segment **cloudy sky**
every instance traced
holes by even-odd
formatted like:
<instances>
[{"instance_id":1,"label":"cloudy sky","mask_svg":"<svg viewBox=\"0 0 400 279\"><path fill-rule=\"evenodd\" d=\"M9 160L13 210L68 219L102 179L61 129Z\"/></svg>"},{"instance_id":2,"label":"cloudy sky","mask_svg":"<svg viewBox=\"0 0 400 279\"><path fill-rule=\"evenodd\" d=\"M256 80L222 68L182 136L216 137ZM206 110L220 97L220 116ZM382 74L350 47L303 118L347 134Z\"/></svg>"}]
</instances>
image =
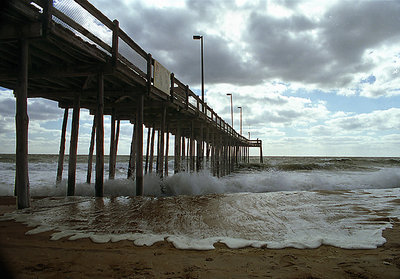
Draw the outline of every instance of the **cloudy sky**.
<instances>
[{"instance_id":1,"label":"cloudy sky","mask_svg":"<svg viewBox=\"0 0 400 279\"><path fill-rule=\"evenodd\" d=\"M216 1L198 0L113 0L91 0L93 4L111 19L118 19L121 27L145 50L199 94L200 84L200 42L192 39L193 34L204 35L206 102L230 124L230 100L226 93L232 93L234 106L234 127L239 130L239 106L243 106L243 131L246 136L251 132L251 138L262 138L265 155L361 156L400 156L400 1L304 1L220 0ZM30 99L29 104L29 153L58 153L62 113L56 103L40 99ZM2 88L0 92L0 153L15 153L15 104L12 91ZM82 110L78 153L87 154L92 118L87 111ZM122 123L119 154L128 154L132 127L127 123ZM106 149L108 142L109 117L105 117ZM259 150L253 150L255 156Z\"/></svg>"}]
</instances>

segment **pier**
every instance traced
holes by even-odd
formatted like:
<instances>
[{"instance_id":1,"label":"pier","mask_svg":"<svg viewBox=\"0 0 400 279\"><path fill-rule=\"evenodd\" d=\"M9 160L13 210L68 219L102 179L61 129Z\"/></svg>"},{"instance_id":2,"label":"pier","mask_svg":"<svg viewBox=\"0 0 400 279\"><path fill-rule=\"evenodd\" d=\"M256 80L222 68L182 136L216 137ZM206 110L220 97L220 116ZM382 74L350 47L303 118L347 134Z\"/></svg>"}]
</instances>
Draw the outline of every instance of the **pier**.
<instances>
[{"instance_id":1,"label":"pier","mask_svg":"<svg viewBox=\"0 0 400 279\"><path fill-rule=\"evenodd\" d=\"M249 147L259 148L262 163L262 140L251 140L239 134L185 84L151 55L144 50L127 34L120 28L117 20L110 20L87 0L70 0L80 12L56 9L51 1L9 0L0 14L0 86L14 90L16 101L16 191L18 208L30 207L28 164L28 127L27 98L43 98L55 101L65 110L60 143L59 162L56 180L62 181L68 111L73 110L69 155L67 195L74 195L80 109L88 109L93 117L93 124L90 143L87 182L90 183L93 155L95 149L95 196L103 197L104 167L104 115L111 115L111 130L108 179L114 179L120 127L120 121L127 120L132 124L132 139L127 178L135 178L137 195L144 195L143 174L155 172L161 177L168 175L168 155L170 135L174 137L174 173L184 171L199 171L208 162L212 174L219 177L231 173L237 164L249 162ZM102 28L103 37L92 30L85 23L89 19ZM143 136L147 136L147 145L144 146Z\"/></svg>"}]
</instances>

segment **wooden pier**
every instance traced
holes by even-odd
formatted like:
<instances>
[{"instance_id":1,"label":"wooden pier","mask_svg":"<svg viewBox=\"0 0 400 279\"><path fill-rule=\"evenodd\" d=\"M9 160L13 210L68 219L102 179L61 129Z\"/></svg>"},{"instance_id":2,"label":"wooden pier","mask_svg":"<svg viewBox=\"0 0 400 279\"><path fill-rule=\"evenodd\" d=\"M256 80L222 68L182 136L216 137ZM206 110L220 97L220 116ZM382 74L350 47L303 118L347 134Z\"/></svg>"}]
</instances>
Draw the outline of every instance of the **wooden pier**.
<instances>
[{"instance_id":1,"label":"wooden pier","mask_svg":"<svg viewBox=\"0 0 400 279\"><path fill-rule=\"evenodd\" d=\"M109 179L114 179L120 120L129 120L133 125L133 129L128 176L136 180L136 195L144 195L143 175L154 171L152 162L156 162L156 173L162 177L168 175L168 152L170 135L174 136L174 174L183 171L199 171L207 161L214 176L222 176L230 173L238 163L249 161L249 147L260 148L260 162L262 162L262 140L250 140L239 134L185 85L142 48L121 29L117 20L112 21L86 0L69 0L86 15L80 18L58 9L48 0L9 0L0 13L0 86L14 90L16 101L16 189L18 208L29 207L28 149L28 129L27 98L43 98L56 101L65 110L60 143L59 165L56 180L61 182L65 148L65 139L68 110L73 110L70 142L67 195L75 195L76 160L79 128L79 111L87 108L93 116L93 126L89 151L88 174L87 182L90 183L92 159L95 145L96 155L95 196L103 197L104 165L104 115L111 115L111 131L109 165ZM101 38L84 23L88 18L104 29L109 38ZM143 136L147 127L147 147L144 155ZM129 58L121 53L130 53ZM154 147L156 134L158 141Z\"/></svg>"}]
</instances>

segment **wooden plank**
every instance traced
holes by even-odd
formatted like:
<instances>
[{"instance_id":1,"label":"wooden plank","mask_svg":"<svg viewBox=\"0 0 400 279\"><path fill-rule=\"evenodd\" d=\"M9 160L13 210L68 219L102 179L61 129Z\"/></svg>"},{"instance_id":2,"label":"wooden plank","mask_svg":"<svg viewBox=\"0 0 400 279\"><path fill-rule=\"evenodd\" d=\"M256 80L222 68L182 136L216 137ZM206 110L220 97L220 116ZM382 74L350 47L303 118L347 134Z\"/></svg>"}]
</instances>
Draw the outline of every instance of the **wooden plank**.
<instances>
[{"instance_id":1,"label":"wooden plank","mask_svg":"<svg viewBox=\"0 0 400 279\"><path fill-rule=\"evenodd\" d=\"M65 108L64 113L62 127L59 152L58 164L56 180L56 183L60 183L62 181L62 177L64 161L65 150L66 132L68 116L68 108Z\"/></svg>"},{"instance_id":2,"label":"wooden plank","mask_svg":"<svg viewBox=\"0 0 400 279\"><path fill-rule=\"evenodd\" d=\"M29 45L27 40L20 40L19 52L20 54L18 79L17 88L15 92L16 96L16 173L15 190L17 197L17 208L20 209L30 207L29 181L28 170L28 124L29 120L27 112L27 100L28 78L28 68L29 58L28 53Z\"/></svg>"},{"instance_id":3,"label":"wooden plank","mask_svg":"<svg viewBox=\"0 0 400 279\"><path fill-rule=\"evenodd\" d=\"M12 39L15 40L23 38L25 39L32 38L37 38L42 36L42 24L39 22L33 22L35 23L30 23L25 25L9 24L5 23L0 25L0 40L8 40Z\"/></svg>"},{"instance_id":4,"label":"wooden plank","mask_svg":"<svg viewBox=\"0 0 400 279\"><path fill-rule=\"evenodd\" d=\"M98 77L98 87L96 117L96 170L95 193L95 197L103 197L104 193L104 117L103 113L104 109L104 74L99 72Z\"/></svg>"},{"instance_id":5,"label":"wooden plank","mask_svg":"<svg viewBox=\"0 0 400 279\"><path fill-rule=\"evenodd\" d=\"M79 126L80 106L80 94L77 92L74 97L73 110L72 122L71 133L70 143L69 158L68 177L68 181L67 196L75 196L76 172L77 153L78 141Z\"/></svg>"},{"instance_id":6,"label":"wooden plank","mask_svg":"<svg viewBox=\"0 0 400 279\"><path fill-rule=\"evenodd\" d=\"M111 20L110 20L100 11L90 3L86 0L73 0L80 5L87 11L96 18L102 23L110 29L114 28L113 27L113 24Z\"/></svg>"}]
</instances>

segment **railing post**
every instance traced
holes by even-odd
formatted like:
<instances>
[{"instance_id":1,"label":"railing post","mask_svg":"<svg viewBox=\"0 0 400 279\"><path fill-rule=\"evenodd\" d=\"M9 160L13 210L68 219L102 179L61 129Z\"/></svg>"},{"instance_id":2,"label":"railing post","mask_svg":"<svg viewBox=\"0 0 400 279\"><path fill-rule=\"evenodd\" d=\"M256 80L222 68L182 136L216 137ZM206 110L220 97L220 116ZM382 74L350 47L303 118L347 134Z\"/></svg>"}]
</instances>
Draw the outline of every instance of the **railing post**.
<instances>
[{"instance_id":1,"label":"railing post","mask_svg":"<svg viewBox=\"0 0 400 279\"><path fill-rule=\"evenodd\" d=\"M185 89L186 97L186 110L188 110L189 102L189 87L190 86L186 85L186 91Z\"/></svg>"},{"instance_id":2,"label":"railing post","mask_svg":"<svg viewBox=\"0 0 400 279\"><path fill-rule=\"evenodd\" d=\"M42 33L43 37L47 37L49 30L50 23L52 19L52 12L53 4L53 0L43 0L42 2L43 7L42 22Z\"/></svg>"},{"instance_id":3,"label":"railing post","mask_svg":"<svg viewBox=\"0 0 400 279\"><path fill-rule=\"evenodd\" d=\"M175 80L174 75L174 73L171 73L170 78L170 99L172 103L174 100L174 78Z\"/></svg>"},{"instance_id":4,"label":"railing post","mask_svg":"<svg viewBox=\"0 0 400 279\"><path fill-rule=\"evenodd\" d=\"M118 20L114 20L113 22L114 26L113 27L112 46L112 66L115 67L116 67L118 58L118 53L119 35L119 24Z\"/></svg>"},{"instance_id":5,"label":"railing post","mask_svg":"<svg viewBox=\"0 0 400 279\"><path fill-rule=\"evenodd\" d=\"M148 52L147 59L147 76L146 74L147 81L147 85L146 83L147 89L147 95L150 95L151 87L151 80L152 72L151 74L152 64L152 55L149 53Z\"/></svg>"}]
</instances>

